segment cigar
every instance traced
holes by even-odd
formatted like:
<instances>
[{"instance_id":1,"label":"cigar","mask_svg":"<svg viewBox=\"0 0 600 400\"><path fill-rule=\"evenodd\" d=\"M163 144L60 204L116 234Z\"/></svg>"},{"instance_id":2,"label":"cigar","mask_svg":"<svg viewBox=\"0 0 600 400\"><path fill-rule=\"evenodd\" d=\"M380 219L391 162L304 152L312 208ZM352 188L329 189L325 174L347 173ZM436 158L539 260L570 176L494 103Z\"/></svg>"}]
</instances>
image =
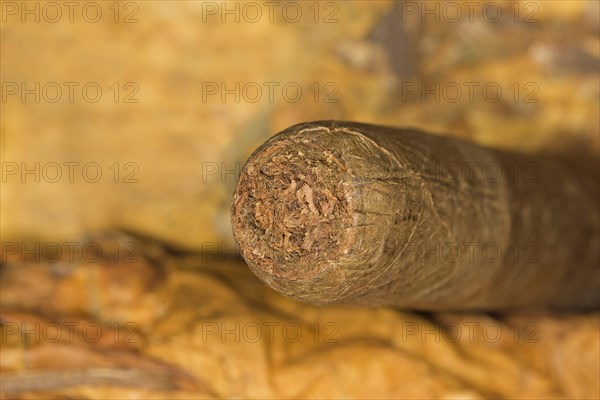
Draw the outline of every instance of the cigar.
<instances>
[{"instance_id":1,"label":"cigar","mask_svg":"<svg viewBox=\"0 0 600 400\"><path fill-rule=\"evenodd\" d=\"M599 240L600 232L598 165L547 154L522 154L487 148L456 138L413 130L338 121L319 121L292 126L270 139L253 153L241 171L232 200L231 217L234 236L243 257L252 271L270 287L294 299L315 305L340 304L363 306L388 306L427 311L460 310L502 310L530 308L594 309L600 306Z\"/></svg>"}]
</instances>

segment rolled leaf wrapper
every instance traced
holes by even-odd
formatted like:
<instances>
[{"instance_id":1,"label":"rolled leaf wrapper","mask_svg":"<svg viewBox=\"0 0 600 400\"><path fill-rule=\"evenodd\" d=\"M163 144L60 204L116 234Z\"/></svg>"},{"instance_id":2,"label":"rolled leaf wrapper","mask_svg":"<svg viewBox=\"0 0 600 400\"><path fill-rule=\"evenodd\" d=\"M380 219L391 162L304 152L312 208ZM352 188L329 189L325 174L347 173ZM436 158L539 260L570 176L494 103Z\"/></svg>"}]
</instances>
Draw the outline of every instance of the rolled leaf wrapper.
<instances>
[{"instance_id":1,"label":"rolled leaf wrapper","mask_svg":"<svg viewBox=\"0 0 600 400\"><path fill-rule=\"evenodd\" d=\"M487 148L455 138L429 134L418 131L347 122L325 121L296 125L273 137L253 153L242 170L233 198L231 213L234 236L247 263L256 275L274 289L300 301L316 304L386 305L421 310L502 309L552 307L557 308L596 308L600 301L599 238L599 197L597 169L556 156L518 154Z\"/></svg>"}]
</instances>

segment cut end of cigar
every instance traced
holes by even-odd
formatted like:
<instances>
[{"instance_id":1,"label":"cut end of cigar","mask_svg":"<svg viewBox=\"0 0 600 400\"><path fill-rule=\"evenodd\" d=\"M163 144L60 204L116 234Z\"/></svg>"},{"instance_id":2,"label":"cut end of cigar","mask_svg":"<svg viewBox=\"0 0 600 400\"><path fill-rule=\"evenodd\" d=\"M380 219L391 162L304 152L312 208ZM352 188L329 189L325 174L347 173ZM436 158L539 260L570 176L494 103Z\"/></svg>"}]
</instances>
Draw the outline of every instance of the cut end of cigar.
<instances>
[{"instance_id":1,"label":"cut end of cigar","mask_svg":"<svg viewBox=\"0 0 600 400\"><path fill-rule=\"evenodd\" d=\"M324 126L308 136L279 135L257 150L251 157L242 171L234 194L232 208L232 224L235 238L239 245L243 256L253 271L262 279L278 287L274 281L286 281L309 280L325 271L336 267L336 261L351 249L353 242L353 189L346 166L336 146L327 146L327 141L336 140Z\"/></svg>"}]
</instances>

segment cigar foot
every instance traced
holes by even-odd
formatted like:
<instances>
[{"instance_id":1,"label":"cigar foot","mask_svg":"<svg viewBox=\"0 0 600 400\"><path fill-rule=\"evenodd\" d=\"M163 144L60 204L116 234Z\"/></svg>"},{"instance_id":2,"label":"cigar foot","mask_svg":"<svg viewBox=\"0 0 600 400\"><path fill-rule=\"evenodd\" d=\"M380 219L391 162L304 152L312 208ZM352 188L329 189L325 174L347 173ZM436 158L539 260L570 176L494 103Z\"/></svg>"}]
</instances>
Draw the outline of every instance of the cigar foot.
<instances>
[{"instance_id":1,"label":"cigar foot","mask_svg":"<svg viewBox=\"0 0 600 400\"><path fill-rule=\"evenodd\" d=\"M295 281L313 278L339 265L331 260L338 260L352 249L355 240L354 209L353 197L356 189L338 149L343 148L344 137L332 135L325 127L313 130L309 136L285 137L256 152L240 177L234 197L232 209L232 222L236 238L246 259L255 273L273 284L273 278ZM340 279L344 278L343 274L339 274Z\"/></svg>"}]
</instances>

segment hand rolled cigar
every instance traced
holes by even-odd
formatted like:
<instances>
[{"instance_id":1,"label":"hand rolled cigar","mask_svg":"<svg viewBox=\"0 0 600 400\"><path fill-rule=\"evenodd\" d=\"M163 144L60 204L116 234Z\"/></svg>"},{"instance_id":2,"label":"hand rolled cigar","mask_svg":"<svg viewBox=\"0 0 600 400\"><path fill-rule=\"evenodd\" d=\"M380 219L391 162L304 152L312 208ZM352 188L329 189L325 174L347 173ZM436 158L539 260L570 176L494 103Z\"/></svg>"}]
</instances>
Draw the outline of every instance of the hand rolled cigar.
<instances>
[{"instance_id":1,"label":"hand rolled cigar","mask_svg":"<svg viewBox=\"0 0 600 400\"><path fill-rule=\"evenodd\" d=\"M518 154L487 148L455 138L433 135L418 131L347 122L325 121L296 125L273 137L253 153L241 172L233 198L231 212L233 231L243 257L256 275L274 289L297 300L314 304L384 305L426 311L459 310L501 310L524 308L591 309L600 306L599 225L598 164L591 167L555 156Z\"/></svg>"}]
</instances>

